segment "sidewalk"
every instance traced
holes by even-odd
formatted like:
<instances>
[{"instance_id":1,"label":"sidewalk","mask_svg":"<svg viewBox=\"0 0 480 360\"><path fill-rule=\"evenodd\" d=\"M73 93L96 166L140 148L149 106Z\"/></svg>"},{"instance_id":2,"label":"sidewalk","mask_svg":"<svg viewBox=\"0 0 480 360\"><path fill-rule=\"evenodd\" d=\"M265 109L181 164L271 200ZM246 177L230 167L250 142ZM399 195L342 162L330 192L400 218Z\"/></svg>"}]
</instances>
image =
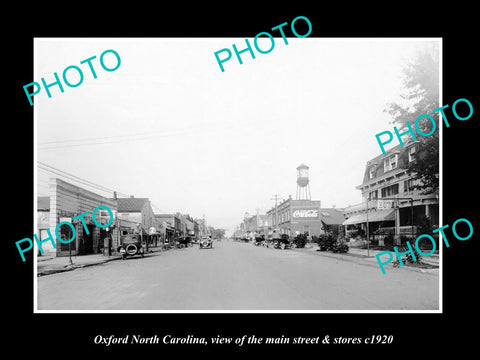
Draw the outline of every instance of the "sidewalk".
<instances>
[{"instance_id":1,"label":"sidewalk","mask_svg":"<svg viewBox=\"0 0 480 360\"><path fill-rule=\"evenodd\" d=\"M37 256L37 276L43 276L60 272L68 271L76 269L105 263L110 261L122 259L121 255L116 255L108 256L98 253L99 254L80 255L76 256L72 255L71 259L73 264L70 264L70 257L68 256L57 257L49 256ZM149 254L162 251L160 247L150 248L146 254Z\"/></svg>"},{"instance_id":2,"label":"sidewalk","mask_svg":"<svg viewBox=\"0 0 480 360\"><path fill-rule=\"evenodd\" d=\"M313 255L324 256L339 259L345 261L350 261L369 266L373 266L380 269L376 256L378 254L387 250L381 250L365 249L354 247L350 247L348 253L335 253L327 251L318 251L318 245L309 243L303 248L296 248L291 250L309 253ZM422 257L422 263L424 263L426 267L422 267L406 265L398 269L405 269L425 273L438 273L439 269L439 260L438 253L435 253L428 257ZM393 261L384 267L386 268L391 268L393 271ZM395 254L393 254L394 261L396 258Z\"/></svg>"}]
</instances>

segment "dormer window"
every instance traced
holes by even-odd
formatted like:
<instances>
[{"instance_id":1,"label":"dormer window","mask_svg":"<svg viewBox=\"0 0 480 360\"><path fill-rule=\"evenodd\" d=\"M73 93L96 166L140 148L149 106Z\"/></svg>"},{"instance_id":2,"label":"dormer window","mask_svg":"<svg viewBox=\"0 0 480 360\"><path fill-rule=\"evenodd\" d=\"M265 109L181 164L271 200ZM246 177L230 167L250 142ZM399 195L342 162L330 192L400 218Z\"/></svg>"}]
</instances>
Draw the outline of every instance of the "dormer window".
<instances>
[{"instance_id":1,"label":"dormer window","mask_svg":"<svg viewBox=\"0 0 480 360\"><path fill-rule=\"evenodd\" d=\"M394 154L384 159L384 172L386 172L394 169L397 168L398 162L398 154Z\"/></svg>"},{"instance_id":2,"label":"dormer window","mask_svg":"<svg viewBox=\"0 0 480 360\"><path fill-rule=\"evenodd\" d=\"M415 146L411 146L408 150L408 155L409 163L415 161L416 152L416 148Z\"/></svg>"},{"instance_id":3,"label":"dormer window","mask_svg":"<svg viewBox=\"0 0 480 360\"><path fill-rule=\"evenodd\" d=\"M375 176L376 170L376 166L374 165L370 167L368 173L368 177L369 179L373 179Z\"/></svg>"}]
</instances>

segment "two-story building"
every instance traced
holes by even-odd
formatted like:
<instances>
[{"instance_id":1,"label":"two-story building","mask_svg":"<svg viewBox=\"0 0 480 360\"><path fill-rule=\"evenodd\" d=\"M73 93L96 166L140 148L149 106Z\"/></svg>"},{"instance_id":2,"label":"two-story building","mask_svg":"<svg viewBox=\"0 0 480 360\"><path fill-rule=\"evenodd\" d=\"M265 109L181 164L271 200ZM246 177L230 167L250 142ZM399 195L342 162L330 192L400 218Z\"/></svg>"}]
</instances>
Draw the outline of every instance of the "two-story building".
<instances>
[{"instance_id":1,"label":"two-story building","mask_svg":"<svg viewBox=\"0 0 480 360\"><path fill-rule=\"evenodd\" d=\"M276 208L274 207L267 212L268 221L273 229L279 229L280 233L284 233L293 237L299 234L305 234L308 236L318 236L325 233L334 227L339 228L345 220L342 209L332 208L322 208L320 200L309 200L303 199L295 200L290 197L279 204Z\"/></svg>"},{"instance_id":2,"label":"two-story building","mask_svg":"<svg viewBox=\"0 0 480 360\"><path fill-rule=\"evenodd\" d=\"M251 215L246 211L243 221L241 225L242 231L243 236L250 239L258 235L263 235L268 236L268 216L265 214L261 214L257 213L253 215Z\"/></svg>"},{"instance_id":3,"label":"two-story building","mask_svg":"<svg viewBox=\"0 0 480 360\"><path fill-rule=\"evenodd\" d=\"M433 189L427 195L420 190L414 189L414 185L418 185L418 180L414 180L414 174L409 174L407 170L409 164L418 158L423 156L422 152L417 141L408 141L404 147L398 145L368 161L366 165L362 184L356 187L362 194L363 202L352 206L345 207L345 217L348 218L344 222L347 232L357 228L366 233L366 225L368 221L369 236L381 233L392 233L398 245L400 236L413 237L417 235L417 230L426 216L434 227L439 225L439 194L438 189Z\"/></svg>"},{"instance_id":4,"label":"two-story building","mask_svg":"<svg viewBox=\"0 0 480 360\"><path fill-rule=\"evenodd\" d=\"M142 234L143 240L147 242L149 246L154 246L158 245L159 235L156 230L158 227L158 222L152 209L150 201L148 198L135 198L133 195L128 198L121 198L117 199L118 207L118 215L120 230L123 233L130 233L131 231Z\"/></svg>"}]
</instances>

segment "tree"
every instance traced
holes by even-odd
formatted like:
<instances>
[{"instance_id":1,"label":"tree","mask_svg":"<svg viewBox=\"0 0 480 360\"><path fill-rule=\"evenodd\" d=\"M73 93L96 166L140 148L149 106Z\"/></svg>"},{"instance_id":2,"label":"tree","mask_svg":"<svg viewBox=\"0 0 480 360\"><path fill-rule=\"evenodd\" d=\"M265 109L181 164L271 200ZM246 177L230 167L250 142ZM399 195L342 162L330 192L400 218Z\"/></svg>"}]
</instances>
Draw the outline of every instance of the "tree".
<instances>
[{"instance_id":1,"label":"tree","mask_svg":"<svg viewBox=\"0 0 480 360\"><path fill-rule=\"evenodd\" d=\"M224 229L217 229L212 226L208 226L208 230L209 232L212 236L212 238L219 239L224 238L226 230Z\"/></svg>"},{"instance_id":2,"label":"tree","mask_svg":"<svg viewBox=\"0 0 480 360\"><path fill-rule=\"evenodd\" d=\"M221 239L225 237L225 231L227 230L223 229L215 229L215 236L217 239Z\"/></svg>"},{"instance_id":3,"label":"tree","mask_svg":"<svg viewBox=\"0 0 480 360\"><path fill-rule=\"evenodd\" d=\"M416 132L416 138L419 142L418 151L416 161L409 163L407 170L414 180L419 180L418 184L412 187L421 190L425 194L436 192L439 186L439 128L443 122L438 111L435 115L432 111L439 108L439 52L438 43L427 43L423 49L419 50L413 60L405 65L403 70L404 76L403 87L401 97L404 101L403 103L389 103L384 111L391 115L392 121L401 130L407 130L407 121L415 129L414 125L417 118L422 115L427 114L433 116L437 128L432 135L425 137ZM430 133L434 126L428 118L423 118L419 121L418 126L422 133Z\"/></svg>"}]
</instances>

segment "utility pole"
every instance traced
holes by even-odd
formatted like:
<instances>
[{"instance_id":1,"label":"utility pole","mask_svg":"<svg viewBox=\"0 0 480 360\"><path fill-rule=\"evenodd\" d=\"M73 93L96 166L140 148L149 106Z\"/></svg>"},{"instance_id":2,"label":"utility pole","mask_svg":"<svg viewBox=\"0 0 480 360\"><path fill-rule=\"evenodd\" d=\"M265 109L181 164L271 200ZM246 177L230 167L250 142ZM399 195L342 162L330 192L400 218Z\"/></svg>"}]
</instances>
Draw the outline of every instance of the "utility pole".
<instances>
[{"instance_id":1,"label":"utility pole","mask_svg":"<svg viewBox=\"0 0 480 360\"><path fill-rule=\"evenodd\" d=\"M367 257L369 257L369 227L368 210L369 197L367 197L366 202L366 228L367 246Z\"/></svg>"},{"instance_id":2,"label":"utility pole","mask_svg":"<svg viewBox=\"0 0 480 360\"><path fill-rule=\"evenodd\" d=\"M278 206L277 208L278 199L280 195L275 193L271 199L271 200L275 200L275 227L278 227Z\"/></svg>"}]
</instances>

